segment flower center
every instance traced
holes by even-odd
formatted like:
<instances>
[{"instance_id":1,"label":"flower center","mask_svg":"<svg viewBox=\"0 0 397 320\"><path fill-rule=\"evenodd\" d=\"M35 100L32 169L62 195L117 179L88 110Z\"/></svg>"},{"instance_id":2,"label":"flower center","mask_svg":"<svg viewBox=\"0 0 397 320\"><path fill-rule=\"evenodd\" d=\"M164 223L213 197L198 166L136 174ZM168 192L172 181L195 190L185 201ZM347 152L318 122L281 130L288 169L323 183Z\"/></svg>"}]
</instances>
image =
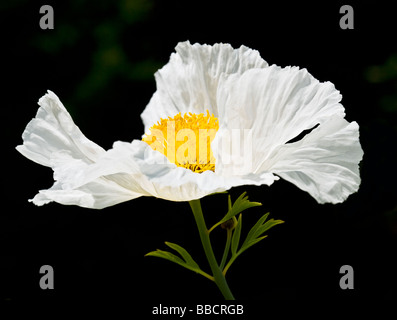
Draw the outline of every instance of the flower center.
<instances>
[{"instance_id":1,"label":"flower center","mask_svg":"<svg viewBox=\"0 0 397 320\"><path fill-rule=\"evenodd\" d=\"M152 149L160 152L166 156L170 162L174 163L178 166L183 167L197 173L201 173L208 170L215 171L215 161L211 149L210 144L214 138L219 127L218 119L207 110L206 115L202 114L187 113L181 116L181 113L167 119L163 118L150 128L150 134L145 134L142 140L150 145Z\"/></svg>"}]
</instances>

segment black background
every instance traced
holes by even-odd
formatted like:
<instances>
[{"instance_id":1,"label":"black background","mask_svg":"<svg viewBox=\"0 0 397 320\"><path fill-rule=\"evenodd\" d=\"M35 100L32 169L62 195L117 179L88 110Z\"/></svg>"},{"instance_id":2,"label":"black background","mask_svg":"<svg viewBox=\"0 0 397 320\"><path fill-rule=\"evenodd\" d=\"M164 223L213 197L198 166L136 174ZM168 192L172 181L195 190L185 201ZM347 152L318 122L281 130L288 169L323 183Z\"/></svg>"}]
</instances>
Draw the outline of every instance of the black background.
<instances>
[{"instance_id":1,"label":"black background","mask_svg":"<svg viewBox=\"0 0 397 320\"><path fill-rule=\"evenodd\" d=\"M360 140L365 153L361 166L362 186L341 205L319 205L313 198L290 183L280 180L270 187L241 187L230 190L233 200L246 190L252 201L263 202L263 207L251 209L244 214L245 231L265 212L270 211L272 218L285 220L284 224L269 231L269 237L242 255L228 272L227 279L236 299L258 303L277 300L318 301L397 300L396 258L397 220L396 194L397 82L395 24L391 8L379 2L371 5L350 1L354 11L354 30L341 30L339 9L344 3L336 1L331 4L251 2L217 4L199 1L187 6L184 2L164 1L76 1L54 2L17 1L0 5L2 84L1 88L2 124L2 206L0 218L0 297L6 303L37 299L41 301L84 300L91 298L121 299L136 309L149 309L158 303L222 301L222 297L213 283L168 261L143 256L149 251L166 248L164 241L179 243L189 251L204 270L209 271L189 205L145 197L98 211L53 203L39 208L27 201L40 190L52 186L52 171L28 160L15 151L15 146L22 143L21 135L26 125L36 113L38 100L49 88L58 95L84 134L107 150L115 140L129 141L141 137L143 130L140 115L156 88L153 73L167 62L178 41L206 43L225 42L236 48L243 44L258 51L269 64L294 65L305 68L320 81L331 81L342 94L347 120L359 122ZM224 216L227 206L227 195L217 195L201 200L208 226ZM45 4L53 5L55 15L55 30L41 30L39 8ZM55 269L55 290L41 290L39 268L47 263ZM354 269L354 290L341 290L339 286L341 265L351 265ZM217 256L222 254L224 235L219 228L212 236Z\"/></svg>"}]
</instances>

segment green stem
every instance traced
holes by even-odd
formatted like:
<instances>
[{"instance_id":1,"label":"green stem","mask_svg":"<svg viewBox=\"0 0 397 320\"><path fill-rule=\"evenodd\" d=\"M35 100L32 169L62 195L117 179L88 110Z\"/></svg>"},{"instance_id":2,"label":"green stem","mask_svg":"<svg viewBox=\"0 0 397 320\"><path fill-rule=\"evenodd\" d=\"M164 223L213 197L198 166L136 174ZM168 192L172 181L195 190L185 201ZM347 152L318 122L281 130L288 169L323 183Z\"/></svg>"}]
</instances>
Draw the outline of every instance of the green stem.
<instances>
[{"instance_id":1,"label":"green stem","mask_svg":"<svg viewBox=\"0 0 397 320\"><path fill-rule=\"evenodd\" d=\"M208 230L206 226L201 207L200 200L193 200L188 202L189 203L193 212L198 229L201 241L208 261L216 284L226 300L234 300L233 294L231 292L224 276L216 260L211 244Z\"/></svg>"},{"instance_id":2,"label":"green stem","mask_svg":"<svg viewBox=\"0 0 397 320\"><path fill-rule=\"evenodd\" d=\"M232 235L232 231L231 229L227 229L227 238L225 248L221 262L220 267L220 268L222 271L225 265L226 261L230 248Z\"/></svg>"},{"instance_id":3,"label":"green stem","mask_svg":"<svg viewBox=\"0 0 397 320\"><path fill-rule=\"evenodd\" d=\"M231 258L226 266L223 270L223 274L225 277L226 273L232 264L239 255L239 253L235 255L231 257Z\"/></svg>"}]
</instances>

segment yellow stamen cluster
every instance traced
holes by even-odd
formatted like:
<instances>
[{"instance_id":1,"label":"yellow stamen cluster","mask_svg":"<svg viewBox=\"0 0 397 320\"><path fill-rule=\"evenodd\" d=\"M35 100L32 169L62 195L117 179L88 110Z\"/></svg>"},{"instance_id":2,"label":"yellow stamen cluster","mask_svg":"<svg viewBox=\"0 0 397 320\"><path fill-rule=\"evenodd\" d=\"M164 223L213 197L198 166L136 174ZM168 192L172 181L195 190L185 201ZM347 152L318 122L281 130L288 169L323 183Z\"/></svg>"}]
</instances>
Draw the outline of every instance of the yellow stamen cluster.
<instances>
[{"instance_id":1,"label":"yellow stamen cluster","mask_svg":"<svg viewBox=\"0 0 397 320\"><path fill-rule=\"evenodd\" d=\"M180 113L173 117L163 118L150 128L150 134L145 134L142 140L149 144L153 150L157 150L166 156L170 162L174 163L178 166L186 168L198 173L209 170L215 171L215 160L211 151L210 144L214 138L216 133L219 128L218 118L217 118L207 110L206 115L202 114L187 113L182 116Z\"/></svg>"}]
</instances>

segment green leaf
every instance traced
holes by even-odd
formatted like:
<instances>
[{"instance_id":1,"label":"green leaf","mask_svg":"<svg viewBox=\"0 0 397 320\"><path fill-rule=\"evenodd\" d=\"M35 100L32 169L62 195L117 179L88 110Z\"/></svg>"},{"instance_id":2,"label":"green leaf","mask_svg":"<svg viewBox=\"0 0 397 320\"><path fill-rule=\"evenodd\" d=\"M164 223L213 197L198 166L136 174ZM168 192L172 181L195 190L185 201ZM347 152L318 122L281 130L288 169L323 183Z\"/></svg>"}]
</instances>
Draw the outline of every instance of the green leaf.
<instances>
[{"instance_id":1,"label":"green leaf","mask_svg":"<svg viewBox=\"0 0 397 320\"><path fill-rule=\"evenodd\" d=\"M232 208L231 196L229 194L228 196L228 210L229 212Z\"/></svg>"},{"instance_id":2,"label":"green leaf","mask_svg":"<svg viewBox=\"0 0 397 320\"><path fill-rule=\"evenodd\" d=\"M179 253L183 259L170 252L157 249L156 251L149 252L144 256L151 256L165 259L180 265L190 270L200 274L211 280L214 280L214 278L205 272L200 269L199 265L195 262L191 256L185 249L178 245L170 242L165 242L167 246L173 249Z\"/></svg>"},{"instance_id":3,"label":"green leaf","mask_svg":"<svg viewBox=\"0 0 397 320\"><path fill-rule=\"evenodd\" d=\"M284 222L285 221L271 219L265 223L265 222L269 214L268 212L261 217L251 229L248 233L246 238L239 250L237 250L241 234L242 224L242 215L240 214L237 225L234 231L232 239L231 250L232 255L229 261L223 270L223 274L226 275L226 273L230 267L234 262L239 255L252 246L268 236L262 234L272 227L276 225Z\"/></svg>"},{"instance_id":4,"label":"green leaf","mask_svg":"<svg viewBox=\"0 0 397 320\"><path fill-rule=\"evenodd\" d=\"M153 251L146 254L145 256L150 256L162 258L178 264L185 266L186 264L181 258L169 252L157 249L156 251Z\"/></svg>"},{"instance_id":5,"label":"green leaf","mask_svg":"<svg viewBox=\"0 0 397 320\"><path fill-rule=\"evenodd\" d=\"M274 226L278 224L284 223L285 222L281 220L277 220L271 219L264 224L265 225L260 226L256 232L255 233L255 237L259 237L260 236L268 230Z\"/></svg>"},{"instance_id":6,"label":"green leaf","mask_svg":"<svg viewBox=\"0 0 397 320\"><path fill-rule=\"evenodd\" d=\"M240 214L237 224L232 237L231 249L232 255L236 255L239 242L241 234L242 224L242 214Z\"/></svg>"},{"instance_id":7,"label":"green leaf","mask_svg":"<svg viewBox=\"0 0 397 320\"><path fill-rule=\"evenodd\" d=\"M226 215L217 223L208 231L210 232L216 227L221 224L232 218L243 211L249 208L257 206L261 206L262 204L258 202L252 202L248 200L248 196L245 196L247 192L245 192L239 196L236 200L232 206L231 207L231 203L230 194L228 200L228 205L229 209Z\"/></svg>"},{"instance_id":8,"label":"green leaf","mask_svg":"<svg viewBox=\"0 0 397 320\"><path fill-rule=\"evenodd\" d=\"M249 241L253 239L257 238L256 234L261 225L265 222L270 213L269 211L268 213L264 214L255 224L251 229L247 235L245 242Z\"/></svg>"},{"instance_id":9,"label":"green leaf","mask_svg":"<svg viewBox=\"0 0 397 320\"><path fill-rule=\"evenodd\" d=\"M267 237L261 235L274 226L278 224L284 223L284 221L271 219L265 223L266 220L269 214L269 213L264 214L251 229L247 235L247 236L238 253L239 254L246 250L253 245L265 238Z\"/></svg>"},{"instance_id":10,"label":"green leaf","mask_svg":"<svg viewBox=\"0 0 397 320\"><path fill-rule=\"evenodd\" d=\"M267 235L260 237L249 241L247 242L246 240L239 251L238 255L239 254L240 254L246 250L250 247L267 237Z\"/></svg>"},{"instance_id":11,"label":"green leaf","mask_svg":"<svg viewBox=\"0 0 397 320\"><path fill-rule=\"evenodd\" d=\"M221 223L222 223L230 219L236 215L249 208L257 206L261 206L262 204L258 202L252 202L248 200L248 196L245 196L247 192L245 192L240 195L231 208L225 216L220 222Z\"/></svg>"},{"instance_id":12,"label":"green leaf","mask_svg":"<svg viewBox=\"0 0 397 320\"><path fill-rule=\"evenodd\" d=\"M179 253L185 261L187 265L192 267L193 268L199 268L198 264L195 262L191 256L185 249L178 245L173 243L167 242L165 242L165 244Z\"/></svg>"}]
</instances>

